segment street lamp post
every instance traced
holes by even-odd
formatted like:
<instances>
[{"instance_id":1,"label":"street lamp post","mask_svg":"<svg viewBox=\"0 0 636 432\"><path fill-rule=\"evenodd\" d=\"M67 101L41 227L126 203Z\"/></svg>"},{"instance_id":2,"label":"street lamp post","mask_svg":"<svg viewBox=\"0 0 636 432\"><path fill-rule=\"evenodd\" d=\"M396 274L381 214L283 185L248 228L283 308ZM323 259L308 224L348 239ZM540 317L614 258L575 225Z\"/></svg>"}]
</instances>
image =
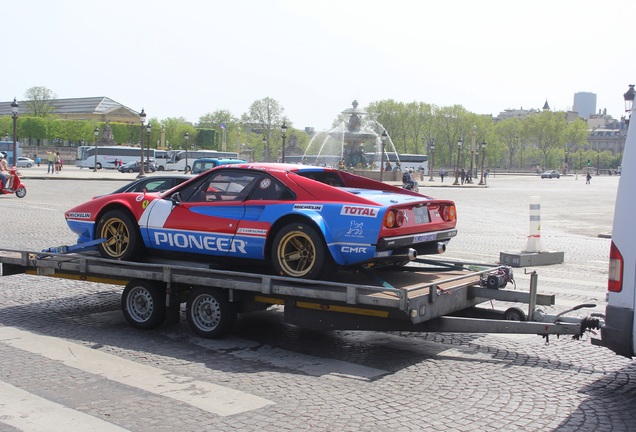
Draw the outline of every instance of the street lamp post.
<instances>
[{"instance_id":1,"label":"street lamp post","mask_svg":"<svg viewBox=\"0 0 636 432\"><path fill-rule=\"evenodd\" d=\"M383 181L384 163L384 157L386 141L388 137L387 131L385 129L381 136L381 153L380 174L380 179L381 183Z\"/></svg>"},{"instance_id":2,"label":"street lamp post","mask_svg":"<svg viewBox=\"0 0 636 432\"><path fill-rule=\"evenodd\" d=\"M13 124L13 143L12 147L13 153L13 165L17 165L17 124L18 112L19 104L14 96L14 100L11 104Z\"/></svg>"},{"instance_id":3,"label":"street lamp post","mask_svg":"<svg viewBox=\"0 0 636 432\"><path fill-rule=\"evenodd\" d=\"M263 161L266 162L267 162L268 150L268 140L266 135L264 135L262 140L263 144Z\"/></svg>"},{"instance_id":4,"label":"street lamp post","mask_svg":"<svg viewBox=\"0 0 636 432\"><path fill-rule=\"evenodd\" d=\"M600 156L600 148L597 148L597 157L596 172L597 177L599 174Z\"/></svg>"},{"instance_id":5,"label":"street lamp post","mask_svg":"<svg viewBox=\"0 0 636 432\"><path fill-rule=\"evenodd\" d=\"M630 115L625 119L626 126L629 127L629 125L636 95L635 85L629 85L628 91L624 94L625 108L625 112Z\"/></svg>"},{"instance_id":6,"label":"street lamp post","mask_svg":"<svg viewBox=\"0 0 636 432\"><path fill-rule=\"evenodd\" d=\"M470 168L468 176L467 183L473 184L472 178L473 176L473 167L475 163L475 156L476 134L477 136L476 129L477 129L476 125L474 125L471 132L471 145L470 152L471 156L470 163Z\"/></svg>"},{"instance_id":7,"label":"street lamp post","mask_svg":"<svg viewBox=\"0 0 636 432\"><path fill-rule=\"evenodd\" d=\"M141 129L140 145L141 153L140 168L138 176L137 175L138 178L145 177L144 164L144 126L146 118L146 114L143 108L139 116L140 117Z\"/></svg>"},{"instance_id":8,"label":"street lamp post","mask_svg":"<svg viewBox=\"0 0 636 432\"><path fill-rule=\"evenodd\" d=\"M486 180L484 176L484 164L486 149L486 142L484 139L481 144L481 154L482 152L481 159L481 175L479 185L484 185L486 184Z\"/></svg>"},{"instance_id":9,"label":"street lamp post","mask_svg":"<svg viewBox=\"0 0 636 432\"><path fill-rule=\"evenodd\" d=\"M188 173L189 172L188 165L188 151L189 137L189 133L187 132L185 132L184 136L185 158L185 164L184 173Z\"/></svg>"},{"instance_id":10,"label":"street lamp post","mask_svg":"<svg viewBox=\"0 0 636 432\"><path fill-rule=\"evenodd\" d=\"M94 130L94 138L95 136L94 145L94 157L95 155L94 163L94 167L93 171L96 172L97 170L97 162L98 146L97 148L98 142L99 129L97 126Z\"/></svg>"},{"instance_id":11,"label":"street lamp post","mask_svg":"<svg viewBox=\"0 0 636 432\"><path fill-rule=\"evenodd\" d=\"M457 161L455 169L455 174L456 176L453 185L458 185L460 184L459 177L459 172L460 158L463 141L460 137L457 144L458 148L457 155Z\"/></svg>"},{"instance_id":12,"label":"street lamp post","mask_svg":"<svg viewBox=\"0 0 636 432\"><path fill-rule=\"evenodd\" d=\"M151 133L151 125L150 121L149 121L146 127L147 141L147 147L146 160L149 171L150 172L151 172L150 167L150 159L149 155L150 153Z\"/></svg>"},{"instance_id":13,"label":"street lamp post","mask_svg":"<svg viewBox=\"0 0 636 432\"><path fill-rule=\"evenodd\" d=\"M283 121L283 123L280 128L281 132L282 140L282 154L281 152L282 158L281 156L282 163L285 163L285 147L286 137L287 127L285 121Z\"/></svg>"},{"instance_id":14,"label":"street lamp post","mask_svg":"<svg viewBox=\"0 0 636 432\"><path fill-rule=\"evenodd\" d=\"M433 137L430 142L430 148L432 159L431 158L431 163L429 167L429 172L430 176L429 178L429 182L434 182L433 171L435 159L435 140Z\"/></svg>"}]
</instances>

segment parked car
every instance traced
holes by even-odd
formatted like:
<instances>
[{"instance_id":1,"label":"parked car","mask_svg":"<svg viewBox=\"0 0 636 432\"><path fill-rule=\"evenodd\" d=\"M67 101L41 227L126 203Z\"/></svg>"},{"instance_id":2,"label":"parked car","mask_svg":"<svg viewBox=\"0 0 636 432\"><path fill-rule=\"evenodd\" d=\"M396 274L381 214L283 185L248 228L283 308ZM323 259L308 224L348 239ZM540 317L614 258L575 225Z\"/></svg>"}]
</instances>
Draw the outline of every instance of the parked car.
<instances>
[{"instance_id":1,"label":"parked car","mask_svg":"<svg viewBox=\"0 0 636 432\"><path fill-rule=\"evenodd\" d=\"M547 171L542 173L541 176L542 179L548 178L550 179L554 178L559 179L560 177L560 175L558 171L554 170L550 171Z\"/></svg>"},{"instance_id":2,"label":"parked car","mask_svg":"<svg viewBox=\"0 0 636 432\"><path fill-rule=\"evenodd\" d=\"M367 178L334 169L302 165L256 164L222 165L193 178L164 193L119 193L100 197L70 209L65 214L69 228L79 236L79 243L105 238L97 247L103 257L134 261L142 258L149 252L201 258L208 261L210 257L241 258L270 262L276 274L291 277L315 279L331 274L336 267L353 267L380 264L402 265L418 255L443 252L451 238L456 236L456 208L453 201L433 198Z\"/></svg>"},{"instance_id":3,"label":"parked car","mask_svg":"<svg viewBox=\"0 0 636 432\"><path fill-rule=\"evenodd\" d=\"M132 161L118 167L117 170L123 173L128 173L139 172L141 164L140 161ZM144 161L145 172L156 172L156 166L154 162L150 162Z\"/></svg>"},{"instance_id":4,"label":"parked car","mask_svg":"<svg viewBox=\"0 0 636 432\"><path fill-rule=\"evenodd\" d=\"M247 163L243 160L237 159L229 159L207 158L199 158L194 161L192 165L192 174L199 174L220 165L241 164Z\"/></svg>"},{"instance_id":5,"label":"parked car","mask_svg":"<svg viewBox=\"0 0 636 432\"><path fill-rule=\"evenodd\" d=\"M18 157L17 166L18 167L25 168L23 167L29 168L33 167L34 163L35 164L34 160L27 157Z\"/></svg>"},{"instance_id":6,"label":"parked car","mask_svg":"<svg viewBox=\"0 0 636 432\"><path fill-rule=\"evenodd\" d=\"M192 175L177 174L171 175L165 174L167 175L153 175L137 179L129 183L110 193L110 194L136 192L145 192L149 193L154 192L162 192L170 189L192 178ZM93 198L97 198L104 195L100 195Z\"/></svg>"}]
</instances>

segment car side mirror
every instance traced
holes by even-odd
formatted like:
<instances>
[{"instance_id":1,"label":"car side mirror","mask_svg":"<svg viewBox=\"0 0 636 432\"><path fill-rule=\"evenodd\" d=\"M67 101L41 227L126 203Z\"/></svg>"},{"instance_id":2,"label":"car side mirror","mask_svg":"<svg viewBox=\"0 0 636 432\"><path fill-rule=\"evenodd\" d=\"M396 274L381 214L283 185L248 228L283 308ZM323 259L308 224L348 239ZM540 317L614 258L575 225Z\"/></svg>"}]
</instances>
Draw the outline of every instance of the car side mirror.
<instances>
[{"instance_id":1,"label":"car side mirror","mask_svg":"<svg viewBox=\"0 0 636 432\"><path fill-rule=\"evenodd\" d=\"M170 199L173 204L173 205L178 206L182 200L179 192L174 192L170 197Z\"/></svg>"}]
</instances>

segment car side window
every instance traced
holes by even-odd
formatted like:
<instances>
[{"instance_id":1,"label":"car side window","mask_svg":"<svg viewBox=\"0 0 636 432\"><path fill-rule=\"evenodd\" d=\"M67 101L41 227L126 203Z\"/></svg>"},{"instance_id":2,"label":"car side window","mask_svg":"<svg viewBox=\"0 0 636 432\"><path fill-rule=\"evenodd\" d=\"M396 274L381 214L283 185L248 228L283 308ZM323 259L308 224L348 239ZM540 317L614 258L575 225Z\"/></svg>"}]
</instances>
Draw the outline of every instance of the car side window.
<instances>
[{"instance_id":1,"label":"car side window","mask_svg":"<svg viewBox=\"0 0 636 432\"><path fill-rule=\"evenodd\" d=\"M187 200L190 202L210 202L233 201L243 201L253 186L262 175L259 173L248 173L235 171L223 170L208 177L201 183L197 189Z\"/></svg>"},{"instance_id":2,"label":"car side window","mask_svg":"<svg viewBox=\"0 0 636 432\"><path fill-rule=\"evenodd\" d=\"M253 201L258 200L274 200L278 201L283 200L294 200L295 196L292 191L291 191L278 181L268 176L263 176L258 182L258 183L253 189L253 191L248 199Z\"/></svg>"}]
</instances>

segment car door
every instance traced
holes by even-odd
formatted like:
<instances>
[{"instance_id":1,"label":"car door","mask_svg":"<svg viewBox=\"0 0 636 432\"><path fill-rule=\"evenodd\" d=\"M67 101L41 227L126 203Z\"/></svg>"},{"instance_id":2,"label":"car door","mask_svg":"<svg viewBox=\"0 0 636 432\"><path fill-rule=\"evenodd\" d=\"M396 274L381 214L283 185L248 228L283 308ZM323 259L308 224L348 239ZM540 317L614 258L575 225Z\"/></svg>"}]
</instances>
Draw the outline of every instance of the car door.
<instances>
[{"instance_id":1,"label":"car door","mask_svg":"<svg viewBox=\"0 0 636 432\"><path fill-rule=\"evenodd\" d=\"M172 196L152 201L149 208L140 221L140 226L145 227L146 243L152 248L163 250L220 256L250 257L245 239L234 239L240 220L244 217L245 209L243 201L261 174L247 170L221 170L213 172L177 191Z\"/></svg>"}]
</instances>

